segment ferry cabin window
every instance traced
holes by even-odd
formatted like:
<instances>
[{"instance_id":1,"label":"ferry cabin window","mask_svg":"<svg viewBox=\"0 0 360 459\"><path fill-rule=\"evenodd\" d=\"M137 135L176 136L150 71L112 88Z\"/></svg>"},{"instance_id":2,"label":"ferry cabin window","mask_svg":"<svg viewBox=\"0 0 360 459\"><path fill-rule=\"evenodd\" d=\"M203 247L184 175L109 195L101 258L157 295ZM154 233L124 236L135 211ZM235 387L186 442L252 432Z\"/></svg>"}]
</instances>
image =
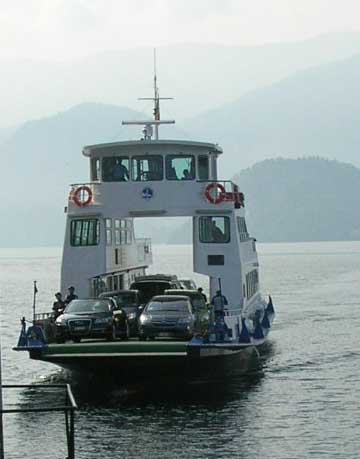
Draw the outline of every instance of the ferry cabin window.
<instances>
[{"instance_id":1,"label":"ferry cabin window","mask_svg":"<svg viewBox=\"0 0 360 459\"><path fill-rule=\"evenodd\" d=\"M249 235L247 229L246 222L244 217L237 217L237 223L240 241L243 241L249 239Z\"/></svg>"},{"instance_id":2,"label":"ferry cabin window","mask_svg":"<svg viewBox=\"0 0 360 459\"><path fill-rule=\"evenodd\" d=\"M112 243L112 220L110 219L105 219L106 235L106 245L111 245Z\"/></svg>"},{"instance_id":3,"label":"ferry cabin window","mask_svg":"<svg viewBox=\"0 0 360 459\"><path fill-rule=\"evenodd\" d=\"M132 179L136 181L157 181L163 179L163 160L162 156L158 155L154 155L152 156L149 155L145 156L136 156L132 158Z\"/></svg>"},{"instance_id":4,"label":"ferry cabin window","mask_svg":"<svg viewBox=\"0 0 360 459\"><path fill-rule=\"evenodd\" d=\"M207 156L199 156L198 159L198 179L201 180L209 180L209 157Z\"/></svg>"},{"instance_id":5,"label":"ferry cabin window","mask_svg":"<svg viewBox=\"0 0 360 459\"><path fill-rule=\"evenodd\" d=\"M208 216L204 217L199 217L199 234L200 242L205 243L228 243L230 240L230 222L229 217L223 217Z\"/></svg>"},{"instance_id":6,"label":"ferry cabin window","mask_svg":"<svg viewBox=\"0 0 360 459\"><path fill-rule=\"evenodd\" d=\"M190 155L168 155L166 158L166 180L195 180L195 160L194 156Z\"/></svg>"},{"instance_id":7,"label":"ferry cabin window","mask_svg":"<svg viewBox=\"0 0 360 459\"><path fill-rule=\"evenodd\" d=\"M249 299L257 292L258 288L259 281L258 276L258 272L257 270L253 270L246 275L246 293L247 299Z\"/></svg>"},{"instance_id":8,"label":"ferry cabin window","mask_svg":"<svg viewBox=\"0 0 360 459\"><path fill-rule=\"evenodd\" d=\"M130 177L129 170L130 162L128 157L118 156L111 157L104 157L102 161L102 180L105 182L119 182L128 181Z\"/></svg>"},{"instance_id":9,"label":"ferry cabin window","mask_svg":"<svg viewBox=\"0 0 360 459\"><path fill-rule=\"evenodd\" d=\"M99 221L96 219L81 219L77 220L72 220L70 228L70 242L72 246L94 246L99 244L99 232L100 234L99 225Z\"/></svg>"},{"instance_id":10,"label":"ferry cabin window","mask_svg":"<svg viewBox=\"0 0 360 459\"><path fill-rule=\"evenodd\" d=\"M96 181L100 180L100 162L99 158L91 158L91 179L92 181Z\"/></svg>"},{"instance_id":11,"label":"ferry cabin window","mask_svg":"<svg viewBox=\"0 0 360 459\"><path fill-rule=\"evenodd\" d=\"M115 245L119 245L121 244L120 235L120 219L115 219L114 222L114 235Z\"/></svg>"}]
</instances>

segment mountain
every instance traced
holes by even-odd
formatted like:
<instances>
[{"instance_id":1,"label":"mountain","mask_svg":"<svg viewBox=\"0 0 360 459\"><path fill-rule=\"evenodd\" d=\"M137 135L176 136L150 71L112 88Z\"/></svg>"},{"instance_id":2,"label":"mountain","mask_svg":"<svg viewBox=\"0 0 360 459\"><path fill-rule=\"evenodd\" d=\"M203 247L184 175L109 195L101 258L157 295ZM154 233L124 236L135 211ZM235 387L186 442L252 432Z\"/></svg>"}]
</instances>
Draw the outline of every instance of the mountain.
<instances>
[{"instance_id":1,"label":"mountain","mask_svg":"<svg viewBox=\"0 0 360 459\"><path fill-rule=\"evenodd\" d=\"M360 33L333 33L294 43L269 44L261 46L234 46L185 44L157 48L159 84L162 96L175 96L175 101L163 103L163 116L179 120L209 110L225 103L230 103L250 91L273 83L297 71L349 57L360 52ZM125 106L139 107L141 111L151 110L151 103L146 102L136 103L137 97L152 96L153 51L150 47L102 52L82 58L60 62L13 58L0 60L2 70L0 96L5 109L0 120L0 127L21 123L29 119L40 118L71 106L90 101Z\"/></svg>"},{"instance_id":2,"label":"mountain","mask_svg":"<svg viewBox=\"0 0 360 459\"><path fill-rule=\"evenodd\" d=\"M360 240L360 213L356 211L359 201L360 179L360 169L349 164L317 158L289 159L280 158L262 161L249 168L242 171L234 177L234 181L239 184L240 190L244 192L248 227L252 235L261 241L273 242L296 241Z\"/></svg>"},{"instance_id":3,"label":"mountain","mask_svg":"<svg viewBox=\"0 0 360 459\"><path fill-rule=\"evenodd\" d=\"M353 163L360 167L360 157L358 153L360 142L360 131L357 126L360 121L360 94L358 88L360 76L360 53L348 59L304 70L276 83L266 87L252 91L232 103L202 114L190 120L186 126L194 132L198 137L218 142L224 147L226 155L223 160L221 171L226 178L235 168L239 170L263 159L280 156L293 157L316 155Z\"/></svg>"}]
</instances>

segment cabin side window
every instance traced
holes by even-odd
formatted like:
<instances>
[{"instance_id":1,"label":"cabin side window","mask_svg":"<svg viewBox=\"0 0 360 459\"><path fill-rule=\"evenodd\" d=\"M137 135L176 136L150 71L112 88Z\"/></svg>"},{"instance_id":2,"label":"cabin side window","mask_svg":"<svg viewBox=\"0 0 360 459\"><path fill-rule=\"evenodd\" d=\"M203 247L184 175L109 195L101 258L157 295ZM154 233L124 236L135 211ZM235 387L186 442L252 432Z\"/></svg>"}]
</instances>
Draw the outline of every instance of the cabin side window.
<instances>
[{"instance_id":1,"label":"cabin side window","mask_svg":"<svg viewBox=\"0 0 360 459\"><path fill-rule=\"evenodd\" d=\"M91 181L99 181L100 179L100 162L99 158L91 158Z\"/></svg>"},{"instance_id":2,"label":"cabin side window","mask_svg":"<svg viewBox=\"0 0 360 459\"><path fill-rule=\"evenodd\" d=\"M136 181L157 181L163 179L163 157L159 155L147 155L145 156L134 156L132 159L132 179Z\"/></svg>"},{"instance_id":3,"label":"cabin side window","mask_svg":"<svg viewBox=\"0 0 360 459\"><path fill-rule=\"evenodd\" d=\"M70 240L71 246L93 246L99 244L99 240L100 228L98 219L78 219L71 221L70 230Z\"/></svg>"},{"instance_id":4,"label":"cabin side window","mask_svg":"<svg viewBox=\"0 0 360 459\"><path fill-rule=\"evenodd\" d=\"M230 240L230 221L229 217L209 216L199 217L199 234L200 242L205 243L228 243Z\"/></svg>"},{"instance_id":5,"label":"cabin side window","mask_svg":"<svg viewBox=\"0 0 360 459\"><path fill-rule=\"evenodd\" d=\"M131 244L132 242L132 222L124 219L115 219L114 222L114 239L115 245Z\"/></svg>"},{"instance_id":6,"label":"cabin side window","mask_svg":"<svg viewBox=\"0 0 360 459\"><path fill-rule=\"evenodd\" d=\"M105 219L106 237L106 245L112 245L112 220L108 218Z\"/></svg>"},{"instance_id":7,"label":"cabin side window","mask_svg":"<svg viewBox=\"0 0 360 459\"><path fill-rule=\"evenodd\" d=\"M104 157L102 161L102 180L105 182L121 182L130 180L130 175L129 171L130 163L129 158L125 156L114 156L112 157Z\"/></svg>"},{"instance_id":8,"label":"cabin side window","mask_svg":"<svg viewBox=\"0 0 360 459\"><path fill-rule=\"evenodd\" d=\"M198 157L198 179L201 180L209 180L209 157L204 155Z\"/></svg>"},{"instance_id":9,"label":"cabin side window","mask_svg":"<svg viewBox=\"0 0 360 459\"><path fill-rule=\"evenodd\" d=\"M120 219L115 219L114 222L114 239L115 245L119 245L121 244L120 233Z\"/></svg>"},{"instance_id":10,"label":"cabin side window","mask_svg":"<svg viewBox=\"0 0 360 459\"><path fill-rule=\"evenodd\" d=\"M240 241L243 241L249 239L249 236L246 224L245 218L243 217L237 217L237 223Z\"/></svg>"},{"instance_id":11,"label":"cabin side window","mask_svg":"<svg viewBox=\"0 0 360 459\"><path fill-rule=\"evenodd\" d=\"M166 155L166 180L195 180L195 160L194 156L190 155Z\"/></svg>"},{"instance_id":12,"label":"cabin side window","mask_svg":"<svg viewBox=\"0 0 360 459\"><path fill-rule=\"evenodd\" d=\"M246 274L246 295L247 299L250 299L258 290L259 281L258 276L258 270L254 270Z\"/></svg>"}]
</instances>

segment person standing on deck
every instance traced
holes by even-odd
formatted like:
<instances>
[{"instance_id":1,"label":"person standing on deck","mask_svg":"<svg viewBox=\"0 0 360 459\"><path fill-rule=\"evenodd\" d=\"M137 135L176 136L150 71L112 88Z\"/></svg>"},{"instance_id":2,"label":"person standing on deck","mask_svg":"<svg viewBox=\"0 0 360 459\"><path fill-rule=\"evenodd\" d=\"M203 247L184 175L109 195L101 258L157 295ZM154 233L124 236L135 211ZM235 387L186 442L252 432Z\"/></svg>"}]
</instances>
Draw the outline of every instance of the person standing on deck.
<instances>
[{"instance_id":1,"label":"person standing on deck","mask_svg":"<svg viewBox=\"0 0 360 459\"><path fill-rule=\"evenodd\" d=\"M67 295L65 299L65 303L66 305L70 303L73 300L78 298L78 296L73 292L75 292L75 288L72 286L71 285L68 289L69 294Z\"/></svg>"},{"instance_id":2,"label":"person standing on deck","mask_svg":"<svg viewBox=\"0 0 360 459\"><path fill-rule=\"evenodd\" d=\"M219 318L224 316L224 307L228 305L228 301L224 295L222 295L221 290L216 290L216 295L212 298L211 303L214 307L215 319Z\"/></svg>"},{"instance_id":3,"label":"person standing on deck","mask_svg":"<svg viewBox=\"0 0 360 459\"><path fill-rule=\"evenodd\" d=\"M200 286L197 290L202 296L204 299L205 303L207 303L207 298L205 294L203 292L203 288L201 287Z\"/></svg>"},{"instance_id":4,"label":"person standing on deck","mask_svg":"<svg viewBox=\"0 0 360 459\"><path fill-rule=\"evenodd\" d=\"M61 315L66 306L65 302L62 300L62 296L60 292L57 292L55 295L56 300L53 304L53 311L55 320L59 315Z\"/></svg>"}]
</instances>

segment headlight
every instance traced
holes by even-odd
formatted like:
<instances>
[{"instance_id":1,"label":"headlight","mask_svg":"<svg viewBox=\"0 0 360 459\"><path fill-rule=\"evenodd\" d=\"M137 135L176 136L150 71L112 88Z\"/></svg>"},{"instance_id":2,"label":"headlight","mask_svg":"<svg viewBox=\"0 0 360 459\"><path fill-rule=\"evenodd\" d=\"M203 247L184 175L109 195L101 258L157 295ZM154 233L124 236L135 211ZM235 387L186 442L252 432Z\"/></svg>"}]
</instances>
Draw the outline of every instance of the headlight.
<instances>
[{"instance_id":1,"label":"headlight","mask_svg":"<svg viewBox=\"0 0 360 459\"><path fill-rule=\"evenodd\" d=\"M133 320L136 319L136 313L129 313L127 316L129 320Z\"/></svg>"},{"instance_id":2,"label":"headlight","mask_svg":"<svg viewBox=\"0 0 360 459\"><path fill-rule=\"evenodd\" d=\"M141 315L140 318L140 323L143 324L147 322L151 321L152 317L149 315Z\"/></svg>"},{"instance_id":3,"label":"headlight","mask_svg":"<svg viewBox=\"0 0 360 459\"><path fill-rule=\"evenodd\" d=\"M63 316L59 316L56 320L55 322L57 324L55 325L62 326L66 324L66 320Z\"/></svg>"}]
</instances>

